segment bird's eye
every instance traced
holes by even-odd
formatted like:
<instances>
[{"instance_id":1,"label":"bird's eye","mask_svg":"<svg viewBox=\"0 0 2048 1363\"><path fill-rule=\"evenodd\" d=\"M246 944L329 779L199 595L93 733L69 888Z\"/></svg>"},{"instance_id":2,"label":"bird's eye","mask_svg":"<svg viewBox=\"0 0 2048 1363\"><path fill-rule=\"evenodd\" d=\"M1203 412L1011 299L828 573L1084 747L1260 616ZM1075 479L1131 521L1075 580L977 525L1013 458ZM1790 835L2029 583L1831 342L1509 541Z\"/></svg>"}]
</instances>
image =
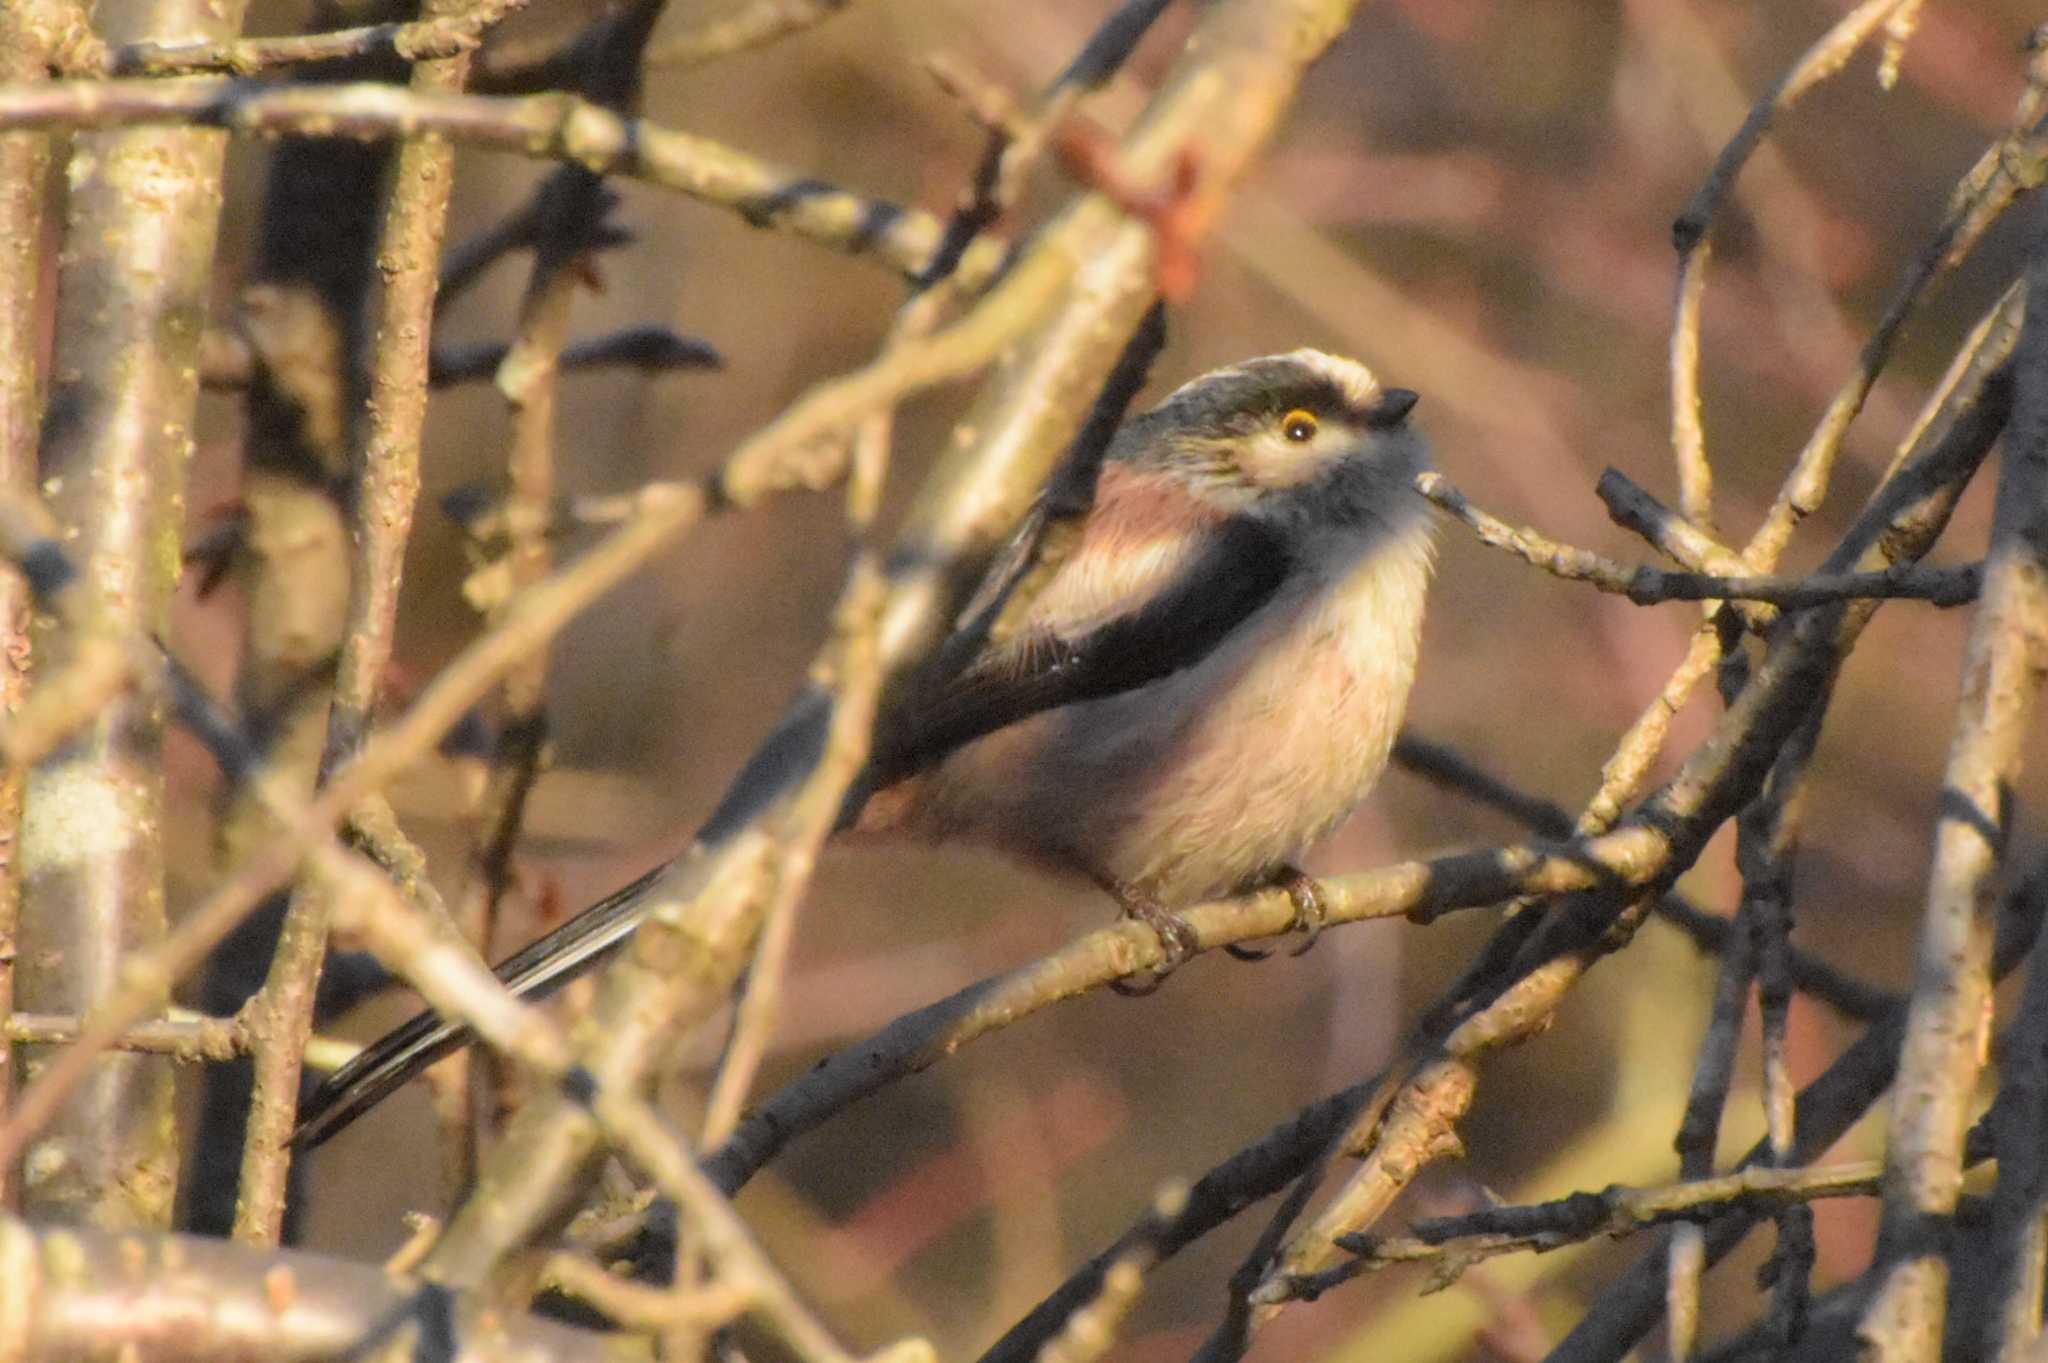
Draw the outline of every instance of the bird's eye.
<instances>
[{"instance_id":1,"label":"bird's eye","mask_svg":"<svg viewBox=\"0 0 2048 1363\"><path fill-rule=\"evenodd\" d=\"M1282 433L1289 441L1297 443L1306 443L1314 438L1317 433L1319 423L1314 414L1304 409L1295 409L1287 413L1281 424Z\"/></svg>"}]
</instances>

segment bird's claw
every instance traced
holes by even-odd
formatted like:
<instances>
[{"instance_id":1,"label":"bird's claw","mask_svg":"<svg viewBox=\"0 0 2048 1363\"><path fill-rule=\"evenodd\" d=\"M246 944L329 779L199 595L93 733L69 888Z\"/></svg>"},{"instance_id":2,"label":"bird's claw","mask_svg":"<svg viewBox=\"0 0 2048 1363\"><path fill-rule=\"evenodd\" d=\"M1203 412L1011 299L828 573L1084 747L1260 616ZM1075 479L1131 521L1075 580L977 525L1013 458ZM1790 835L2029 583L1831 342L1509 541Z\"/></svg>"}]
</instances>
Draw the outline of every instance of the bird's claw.
<instances>
[{"instance_id":1,"label":"bird's claw","mask_svg":"<svg viewBox=\"0 0 2048 1363\"><path fill-rule=\"evenodd\" d=\"M1315 880L1296 868L1287 867L1271 881L1275 887L1286 889L1296 913L1286 932L1304 932L1304 939L1289 954L1300 957L1317 943L1327 918ZM1273 949L1253 947L1238 943L1225 944L1224 949L1235 958L1247 961L1263 961L1273 956Z\"/></svg>"},{"instance_id":2,"label":"bird's claw","mask_svg":"<svg viewBox=\"0 0 2048 1363\"><path fill-rule=\"evenodd\" d=\"M1316 881L1296 868L1288 867L1278 881L1286 890L1295 909L1295 917L1289 928L1290 932L1301 931L1304 939L1289 954L1298 957L1315 947L1327 922L1327 913Z\"/></svg>"},{"instance_id":3,"label":"bird's claw","mask_svg":"<svg viewBox=\"0 0 2048 1363\"><path fill-rule=\"evenodd\" d=\"M1200 938L1190 923L1151 899L1127 892L1118 896L1126 916L1152 930L1158 939L1161 950L1161 960L1146 976L1119 979L1109 982L1112 990L1126 997L1143 997L1155 992L1176 969L1201 948Z\"/></svg>"}]
</instances>

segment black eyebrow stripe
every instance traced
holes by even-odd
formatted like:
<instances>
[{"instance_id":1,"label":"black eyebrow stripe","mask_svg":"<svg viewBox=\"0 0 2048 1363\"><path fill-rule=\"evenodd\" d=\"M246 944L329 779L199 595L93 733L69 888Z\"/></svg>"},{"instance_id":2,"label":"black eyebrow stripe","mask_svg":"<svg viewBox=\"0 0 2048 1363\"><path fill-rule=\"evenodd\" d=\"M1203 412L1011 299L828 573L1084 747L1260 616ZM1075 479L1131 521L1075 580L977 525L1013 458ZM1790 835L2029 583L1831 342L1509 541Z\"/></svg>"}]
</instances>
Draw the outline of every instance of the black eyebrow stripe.
<instances>
[{"instance_id":1,"label":"black eyebrow stripe","mask_svg":"<svg viewBox=\"0 0 2048 1363\"><path fill-rule=\"evenodd\" d=\"M1367 424L1372 406L1353 402L1347 389L1334 380L1298 363L1252 367L1214 378L1197 391L1179 395L1147 416L1153 420L1164 420L1183 428L1224 436L1246 433L1248 422L1276 420L1288 412L1303 408L1324 419L1339 419L1360 425Z\"/></svg>"}]
</instances>

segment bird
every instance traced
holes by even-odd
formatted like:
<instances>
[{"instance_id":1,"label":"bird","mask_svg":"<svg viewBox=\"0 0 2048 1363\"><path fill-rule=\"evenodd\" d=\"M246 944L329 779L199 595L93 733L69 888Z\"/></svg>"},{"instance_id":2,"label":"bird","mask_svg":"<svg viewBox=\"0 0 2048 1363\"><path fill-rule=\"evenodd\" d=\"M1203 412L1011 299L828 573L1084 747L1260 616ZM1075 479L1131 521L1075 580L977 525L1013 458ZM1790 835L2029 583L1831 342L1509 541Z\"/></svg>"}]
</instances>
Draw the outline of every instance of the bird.
<instances>
[{"instance_id":1,"label":"bird","mask_svg":"<svg viewBox=\"0 0 2048 1363\"><path fill-rule=\"evenodd\" d=\"M1415 480L1431 466L1427 442L1408 420L1419 395L1383 383L1360 361L1300 348L1208 371L1120 425L1095 473L1092 499L1075 515L1049 488L994 564L924 675L882 721L839 821L845 837L983 844L1031 865L1093 882L1160 937L1162 958L1148 982L1126 982L1126 992L1148 992L1200 945L1178 908L1267 886L1286 887L1310 942L1322 919L1313 884L1294 861L1368 796L1385 767L1414 681L1434 552L1433 519ZM302 1104L295 1144L318 1144L470 1035L429 1011L414 1018L332 1073ZM602 958L631 934L654 870L504 962L497 975L516 995L540 997Z\"/></svg>"}]
</instances>

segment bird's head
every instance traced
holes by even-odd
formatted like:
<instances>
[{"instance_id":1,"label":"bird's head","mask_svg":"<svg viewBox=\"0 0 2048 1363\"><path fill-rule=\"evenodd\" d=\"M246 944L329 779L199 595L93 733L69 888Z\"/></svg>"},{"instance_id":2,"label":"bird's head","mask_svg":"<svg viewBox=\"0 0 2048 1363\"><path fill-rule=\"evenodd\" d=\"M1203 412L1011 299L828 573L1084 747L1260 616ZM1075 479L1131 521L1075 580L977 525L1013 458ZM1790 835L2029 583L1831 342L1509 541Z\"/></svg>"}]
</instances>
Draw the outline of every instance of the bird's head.
<instances>
[{"instance_id":1,"label":"bird's head","mask_svg":"<svg viewBox=\"0 0 2048 1363\"><path fill-rule=\"evenodd\" d=\"M1155 408L1130 421L1119 436L1113 457L1187 478L1196 494L1226 510L1301 529L1319 526L1379 525L1408 520L1423 507L1412 480L1428 466L1427 446L1406 420L1419 396L1410 390L1386 387L1362 364L1310 348L1217 369L1185 383Z\"/></svg>"}]
</instances>

